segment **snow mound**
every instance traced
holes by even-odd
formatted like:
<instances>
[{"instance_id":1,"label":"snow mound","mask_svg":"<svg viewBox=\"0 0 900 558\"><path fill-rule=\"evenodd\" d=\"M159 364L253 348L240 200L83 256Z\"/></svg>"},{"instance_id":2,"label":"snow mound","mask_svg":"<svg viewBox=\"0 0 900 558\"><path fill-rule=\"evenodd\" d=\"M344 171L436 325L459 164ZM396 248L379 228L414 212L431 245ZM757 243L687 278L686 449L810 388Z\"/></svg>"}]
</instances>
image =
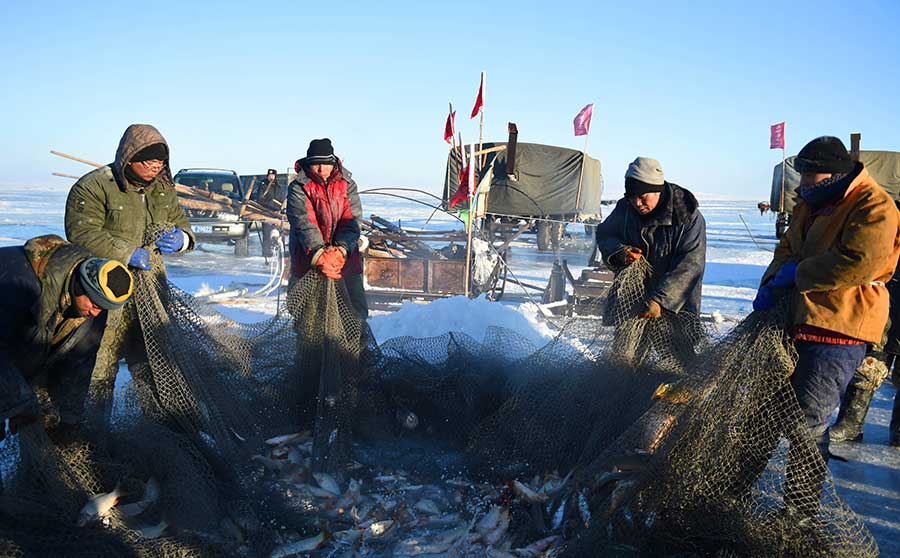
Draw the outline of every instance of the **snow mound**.
<instances>
[{"instance_id":1,"label":"snow mound","mask_svg":"<svg viewBox=\"0 0 900 558\"><path fill-rule=\"evenodd\" d=\"M468 299L463 296L435 300L427 304L420 304L408 301L403 303L399 310L390 314L372 317L368 321L377 342L382 343L392 338L407 336L418 338L434 337L450 332L462 332L479 341L483 340L488 327L497 326L513 330L538 347L543 346L557 334L539 317L537 307L531 303L518 306L508 306L501 303L488 301L483 295L475 299Z\"/></svg>"}]
</instances>

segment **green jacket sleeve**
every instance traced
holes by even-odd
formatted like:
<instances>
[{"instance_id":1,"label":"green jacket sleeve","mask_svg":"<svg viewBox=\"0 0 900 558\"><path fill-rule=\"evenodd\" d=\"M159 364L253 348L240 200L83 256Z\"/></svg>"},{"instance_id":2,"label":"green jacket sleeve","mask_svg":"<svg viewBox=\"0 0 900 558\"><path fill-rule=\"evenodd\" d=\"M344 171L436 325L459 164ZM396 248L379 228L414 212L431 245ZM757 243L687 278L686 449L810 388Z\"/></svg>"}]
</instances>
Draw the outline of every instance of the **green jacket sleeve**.
<instances>
[{"instance_id":1,"label":"green jacket sleeve","mask_svg":"<svg viewBox=\"0 0 900 558\"><path fill-rule=\"evenodd\" d=\"M176 203L170 210L170 221L187 235L188 240L185 246L181 251L184 252L195 249L196 241L195 235L191 227L188 219L180 203Z\"/></svg>"},{"instance_id":2,"label":"green jacket sleeve","mask_svg":"<svg viewBox=\"0 0 900 558\"><path fill-rule=\"evenodd\" d=\"M93 179L93 173L78 181L71 189L67 199L64 222L66 235L68 240L89 250L98 257L115 259L127 265L132 254L139 246L114 236L104 229L106 218L106 206L104 190Z\"/></svg>"}]
</instances>

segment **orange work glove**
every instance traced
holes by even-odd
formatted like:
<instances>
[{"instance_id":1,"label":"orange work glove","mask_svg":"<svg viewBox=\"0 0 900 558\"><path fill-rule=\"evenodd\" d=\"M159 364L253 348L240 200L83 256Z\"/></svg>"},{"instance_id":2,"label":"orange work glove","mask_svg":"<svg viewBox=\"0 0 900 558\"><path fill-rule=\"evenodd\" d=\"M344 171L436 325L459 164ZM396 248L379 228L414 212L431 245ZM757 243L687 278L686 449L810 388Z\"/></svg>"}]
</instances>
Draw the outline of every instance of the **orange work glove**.
<instances>
[{"instance_id":1,"label":"orange work glove","mask_svg":"<svg viewBox=\"0 0 900 558\"><path fill-rule=\"evenodd\" d=\"M617 268L623 268L631 264L642 256L642 251L640 248L629 246L625 246L623 249L613 254L609 260L609 264Z\"/></svg>"},{"instance_id":2,"label":"orange work glove","mask_svg":"<svg viewBox=\"0 0 900 558\"><path fill-rule=\"evenodd\" d=\"M642 249L635 247L629 247L624 251L626 252L625 257L626 265L629 265L638 259L642 256Z\"/></svg>"},{"instance_id":3,"label":"orange work glove","mask_svg":"<svg viewBox=\"0 0 900 558\"><path fill-rule=\"evenodd\" d=\"M316 262L316 266L318 266L324 275L329 278L334 280L338 280L342 277L341 272L344 262L343 254L336 248L329 246L321 255Z\"/></svg>"},{"instance_id":4,"label":"orange work glove","mask_svg":"<svg viewBox=\"0 0 900 558\"><path fill-rule=\"evenodd\" d=\"M653 300L651 300L646 303L646 309L643 313L639 315L640 318L657 319L661 317L662 313L662 309L659 303Z\"/></svg>"}]
</instances>

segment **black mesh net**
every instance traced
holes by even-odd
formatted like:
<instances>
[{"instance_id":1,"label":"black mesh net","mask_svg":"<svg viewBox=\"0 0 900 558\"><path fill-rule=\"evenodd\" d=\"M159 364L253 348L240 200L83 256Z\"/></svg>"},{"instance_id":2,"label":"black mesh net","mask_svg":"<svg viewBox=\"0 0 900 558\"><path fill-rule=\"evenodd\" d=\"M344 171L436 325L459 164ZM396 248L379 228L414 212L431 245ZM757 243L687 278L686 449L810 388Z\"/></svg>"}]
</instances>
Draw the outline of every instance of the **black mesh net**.
<instances>
[{"instance_id":1,"label":"black mesh net","mask_svg":"<svg viewBox=\"0 0 900 558\"><path fill-rule=\"evenodd\" d=\"M796 358L782 328L787 308L752 314L722 338L707 330L695 316L666 314L658 320L638 318L651 269L640 260L617 276L601 320L572 320L551 343L538 349L513 331L493 327L482 341L457 332L427 339L396 338L379 346L350 305L344 285L311 272L290 286L285 313L252 326L233 322L168 283L156 256L152 271L136 273L134 301L109 321L87 403L85 429L61 432L30 424L0 447L0 557L9 556L509 556L877 556L877 545L858 518L837 496L828 470L813 443L788 382ZM126 359L133 381L114 392L119 356Z\"/></svg>"}]
</instances>

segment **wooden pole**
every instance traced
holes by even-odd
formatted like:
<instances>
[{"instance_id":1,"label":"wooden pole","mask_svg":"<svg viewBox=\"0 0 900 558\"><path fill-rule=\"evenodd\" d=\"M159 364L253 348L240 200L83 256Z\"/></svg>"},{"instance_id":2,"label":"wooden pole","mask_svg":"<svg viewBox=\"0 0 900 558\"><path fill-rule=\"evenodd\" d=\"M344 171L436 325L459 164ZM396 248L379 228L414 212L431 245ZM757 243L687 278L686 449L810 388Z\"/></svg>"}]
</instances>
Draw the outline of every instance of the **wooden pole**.
<instances>
[{"instance_id":1,"label":"wooden pole","mask_svg":"<svg viewBox=\"0 0 900 558\"><path fill-rule=\"evenodd\" d=\"M50 150L50 153L61 157L82 163L98 168L103 167L104 165L88 160L84 159L60 152L52 150Z\"/></svg>"},{"instance_id":2,"label":"wooden pole","mask_svg":"<svg viewBox=\"0 0 900 558\"><path fill-rule=\"evenodd\" d=\"M473 143L470 147L470 153L468 175L469 173L468 212L468 226L466 250L465 285L465 295L468 299L470 295L470 282L471 250L474 221L474 199L473 192L475 188L474 180L475 148Z\"/></svg>"},{"instance_id":3,"label":"wooden pole","mask_svg":"<svg viewBox=\"0 0 900 558\"><path fill-rule=\"evenodd\" d=\"M77 180L81 177L77 176L58 172L53 172L52 175L55 176L74 179Z\"/></svg>"},{"instance_id":4,"label":"wooden pole","mask_svg":"<svg viewBox=\"0 0 900 558\"><path fill-rule=\"evenodd\" d=\"M586 160L586 151L588 143L589 131L585 136L585 141L583 150L582 155L582 160L576 197L575 210L575 216L572 223L577 222L579 209L580 199L583 183L583 178Z\"/></svg>"}]
</instances>

